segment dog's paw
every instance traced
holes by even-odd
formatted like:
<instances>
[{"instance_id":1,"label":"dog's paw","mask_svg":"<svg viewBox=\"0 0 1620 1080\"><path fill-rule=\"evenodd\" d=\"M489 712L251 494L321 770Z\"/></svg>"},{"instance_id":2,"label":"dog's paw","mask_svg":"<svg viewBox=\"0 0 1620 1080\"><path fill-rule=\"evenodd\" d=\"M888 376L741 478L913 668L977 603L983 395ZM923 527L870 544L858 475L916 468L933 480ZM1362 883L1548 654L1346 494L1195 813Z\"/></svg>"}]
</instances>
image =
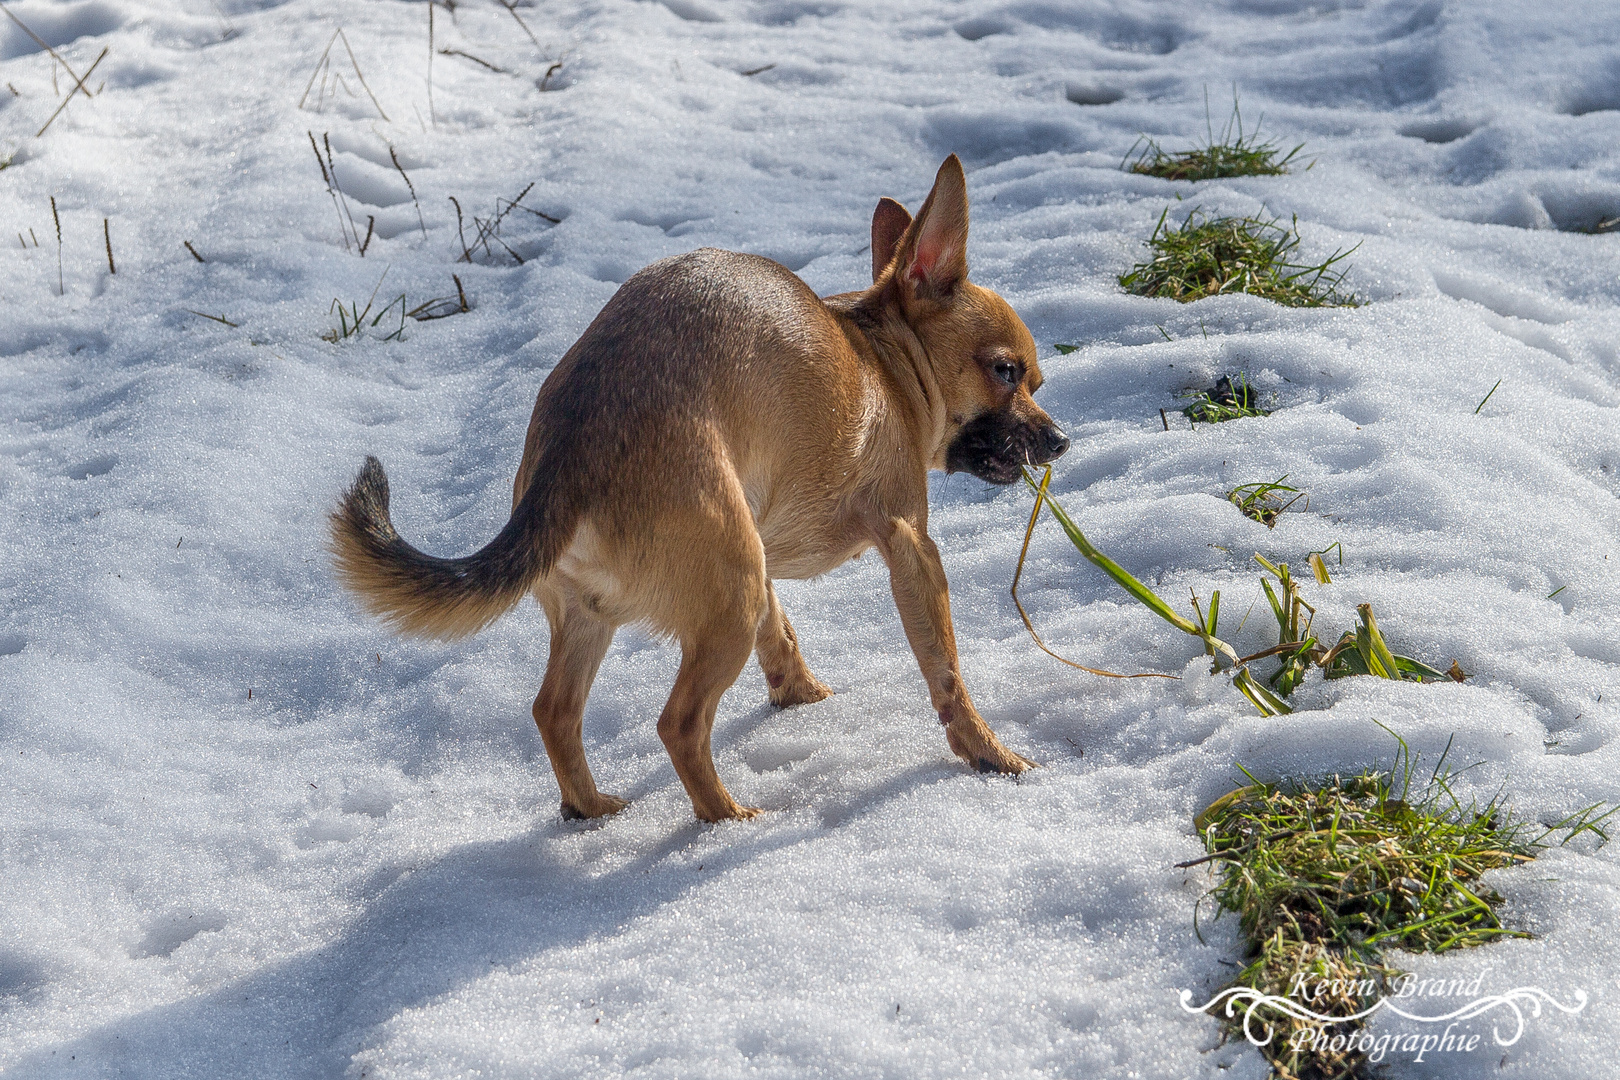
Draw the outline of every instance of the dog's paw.
<instances>
[{"instance_id":1,"label":"dog's paw","mask_svg":"<svg viewBox=\"0 0 1620 1080\"><path fill-rule=\"evenodd\" d=\"M981 755L974 763L976 769L981 773L996 773L1016 775L1041 766L1036 763L1004 748L996 747L1001 753Z\"/></svg>"},{"instance_id":2,"label":"dog's paw","mask_svg":"<svg viewBox=\"0 0 1620 1080\"><path fill-rule=\"evenodd\" d=\"M832 696L833 691L818 679L806 672L802 678L788 679L770 689L770 704L779 708L784 708L817 702Z\"/></svg>"},{"instance_id":3,"label":"dog's paw","mask_svg":"<svg viewBox=\"0 0 1620 1080\"><path fill-rule=\"evenodd\" d=\"M577 806L565 800L561 803L560 810L563 820L583 820L615 814L629 805L629 800L610 795L599 793L594 801L582 801L585 805Z\"/></svg>"},{"instance_id":4,"label":"dog's paw","mask_svg":"<svg viewBox=\"0 0 1620 1080\"><path fill-rule=\"evenodd\" d=\"M743 806L729 799L727 805L706 810L694 807L694 811L699 819L709 823L716 823L727 820L748 820L759 816L765 812L762 808Z\"/></svg>"},{"instance_id":5,"label":"dog's paw","mask_svg":"<svg viewBox=\"0 0 1620 1080\"><path fill-rule=\"evenodd\" d=\"M955 716L947 709L940 713L948 744L957 756L981 773L1020 774L1039 765L1005 748L991 731L974 715L966 718Z\"/></svg>"}]
</instances>

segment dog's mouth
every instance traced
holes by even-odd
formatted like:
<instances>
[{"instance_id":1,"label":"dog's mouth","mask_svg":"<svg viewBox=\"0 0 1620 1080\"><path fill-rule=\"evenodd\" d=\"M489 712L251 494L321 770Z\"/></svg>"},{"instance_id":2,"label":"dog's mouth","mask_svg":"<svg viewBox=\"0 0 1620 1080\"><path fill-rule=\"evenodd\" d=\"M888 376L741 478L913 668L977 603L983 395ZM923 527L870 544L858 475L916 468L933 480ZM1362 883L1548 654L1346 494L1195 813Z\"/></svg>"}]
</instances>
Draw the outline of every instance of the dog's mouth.
<instances>
[{"instance_id":1,"label":"dog's mouth","mask_svg":"<svg viewBox=\"0 0 1620 1080\"><path fill-rule=\"evenodd\" d=\"M947 472L967 472L993 484L1006 485L1019 479L1023 467L1045 464L1062 455L1069 447L1069 438L1054 424L1032 424L1000 410L982 414L964 426L947 448L946 465Z\"/></svg>"}]
</instances>

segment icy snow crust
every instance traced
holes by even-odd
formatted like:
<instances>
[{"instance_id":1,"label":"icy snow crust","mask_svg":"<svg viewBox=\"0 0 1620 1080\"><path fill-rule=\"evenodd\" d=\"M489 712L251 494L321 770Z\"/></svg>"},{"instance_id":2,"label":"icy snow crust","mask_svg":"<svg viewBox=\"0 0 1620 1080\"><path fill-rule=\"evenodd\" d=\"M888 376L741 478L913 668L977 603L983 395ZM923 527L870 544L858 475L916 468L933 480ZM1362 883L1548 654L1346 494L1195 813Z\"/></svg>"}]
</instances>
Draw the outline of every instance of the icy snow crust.
<instances>
[{"instance_id":1,"label":"icy snow crust","mask_svg":"<svg viewBox=\"0 0 1620 1080\"><path fill-rule=\"evenodd\" d=\"M0 585L0 1070L13 1077L1261 1076L1259 1056L1178 1006L1180 987L1207 998L1238 958L1234 922L1191 924L1207 873L1171 867L1202 852L1189 817L1240 779L1354 770L1390 761L1393 728L1432 762L1452 736L1464 795L1502 791L1525 819L1549 821L1620 794L1618 237L1576 233L1620 212L1620 14L1612 4L1368 3L559 2L518 8L539 48L499 5L471 0L435 13L435 45L478 56L434 55L430 118L426 5L26 0L9 6L81 72L109 47L84 96L33 139L56 105L49 57L7 20L0 28L0 154L17 152L0 180ZM1006 594L1030 496L963 476L935 478L931 530L944 552L967 685L1006 744L1047 766L1018 780L973 775L946 750L874 556L779 592L831 700L777 713L752 665L722 703L714 750L731 791L771 813L719 828L696 824L653 728L678 655L640 632L622 631L594 687L585 732L598 782L635 803L612 821L566 823L528 708L547 654L544 617L530 604L457 646L395 640L337 588L324 549L324 516L369 451L388 465L400 531L431 552L468 553L499 528L536 387L621 281L649 261L707 244L775 257L825 294L863 284L869 213L883 194L916 206L950 151L969 167L974 279L1007 295L1048 352L1043 403L1075 438L1053 486L1095 542L1177 606L1221 588L1226 631L1243 651L1270 644L1251 552L1291 561L1340 541L1335 585L1308 591L1335 634L1369 600L1395 649L1474 673L1466 686L1309 681L1292 716L1264 720L1180 637L1082 562L1049 522L1033 543L1024 596L1050 641L1087 664L1184 678L1114 682L1066 670L1034 650ZM1395 1076L1603 1076L1616 1050L1613 935L1620 885L1612 851L1587 844L1491 879L1534 939L1409 964L1419 972L1593 997L1583 1015L1533 1018L1521 1042L1465 1056L1396 1062ZM1308 256L1348 247L1359 310L1289 310L1239 295L1186 306L1123 295L1116 284L1164 207L1297 218ZM1316 167L1282 177L1178 185L1118 169L1142 131L1179 150L1222 120L1235 82L1248 117ZM331 304L452 295L456 271L474 310L330 344ZM1187 430L1176 394L1243 370L1279 410L1269 418ZM1232 485L1286 475L1311 498L1270 533L1222 500ZM461 263L452 196L478 217L535 185L503 227L512 250ZM329 136L353 220L377 232L364 259L345 249L305 132ZM387 123L360 88L342 44L298 109L321 51L340 23ZM59 296L51 195L61 211L63 295ZM420 196L424 234L390 144Z\"/></svg>"}]
</instances>

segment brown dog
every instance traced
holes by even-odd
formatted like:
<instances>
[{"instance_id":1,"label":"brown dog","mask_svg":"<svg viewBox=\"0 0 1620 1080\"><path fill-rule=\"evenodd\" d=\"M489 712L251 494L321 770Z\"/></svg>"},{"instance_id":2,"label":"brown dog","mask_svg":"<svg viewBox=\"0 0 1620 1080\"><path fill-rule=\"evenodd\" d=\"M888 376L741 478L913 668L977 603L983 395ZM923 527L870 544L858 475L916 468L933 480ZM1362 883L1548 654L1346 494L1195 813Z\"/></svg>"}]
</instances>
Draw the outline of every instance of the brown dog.
<instances>
[{"instance_id":1,"label":"brown dog","mask_svg":"<svg viewBox=\"0 0 1620 1080\"><path fill-rule=\"evenodd\" d=\"M1004 748L975 709L959 673L945 574L927 530L927 470L966 471L998 485L1065 452L1069 440L1030 396L1042 384L1033 337L1002 297L967 281L968 208L963 170L954 154L943 164L916 220L895 200L881 200L872 223L873 285L822 301L787 269L765 258L706 249L659 261L628 279L547 377L539 392L515 483L513 515L494 540L468 558L436 559L405 544L389 522L386 474L371 457L331 520L338 573L366 607L406 633L449 638L476 632L533 591L551 623L550 657L533 712L561 789L564 816L594 817L616 812L626 801L597 791L580 736L585 698L618 625L637 622L680 642L683 662L657 728L700 819L753 817L728 794L711 762L710 735L718 701L756 650L778 707L822 700L831 693L807 668L770 579L814 577L875 546L886 561L897 607L952 751L982 771L1020 773L1034 764Z\"/></svg>"}]
</instances>

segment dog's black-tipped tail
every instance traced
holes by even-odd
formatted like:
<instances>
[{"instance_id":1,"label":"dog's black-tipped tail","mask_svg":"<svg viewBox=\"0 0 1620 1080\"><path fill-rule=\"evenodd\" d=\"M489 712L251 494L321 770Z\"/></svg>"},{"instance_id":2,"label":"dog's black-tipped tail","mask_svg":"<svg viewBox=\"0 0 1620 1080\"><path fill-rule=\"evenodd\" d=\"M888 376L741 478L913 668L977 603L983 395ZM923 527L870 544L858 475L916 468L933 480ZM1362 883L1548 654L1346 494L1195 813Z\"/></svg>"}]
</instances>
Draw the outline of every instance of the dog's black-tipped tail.
<instances>
[{"instance_id":1,"label":"dog's black-tipped tail","mask_svg":"<svg viewBox=\"0 0 1620 1080\"><path fill-rule=\"evenodd\" d=\"M498 535L480 551L462 558L439 558L425 554L402 540L392 525L388 511L389 494L387 477L378 458L370 457L330 518L332 545L338 576L368 611L388 621L397 631L417 636L451 639L474 634L515 605L550 567L569 538L548 535L544 492L533 484Z\"/></svg>"}]
</instances>

